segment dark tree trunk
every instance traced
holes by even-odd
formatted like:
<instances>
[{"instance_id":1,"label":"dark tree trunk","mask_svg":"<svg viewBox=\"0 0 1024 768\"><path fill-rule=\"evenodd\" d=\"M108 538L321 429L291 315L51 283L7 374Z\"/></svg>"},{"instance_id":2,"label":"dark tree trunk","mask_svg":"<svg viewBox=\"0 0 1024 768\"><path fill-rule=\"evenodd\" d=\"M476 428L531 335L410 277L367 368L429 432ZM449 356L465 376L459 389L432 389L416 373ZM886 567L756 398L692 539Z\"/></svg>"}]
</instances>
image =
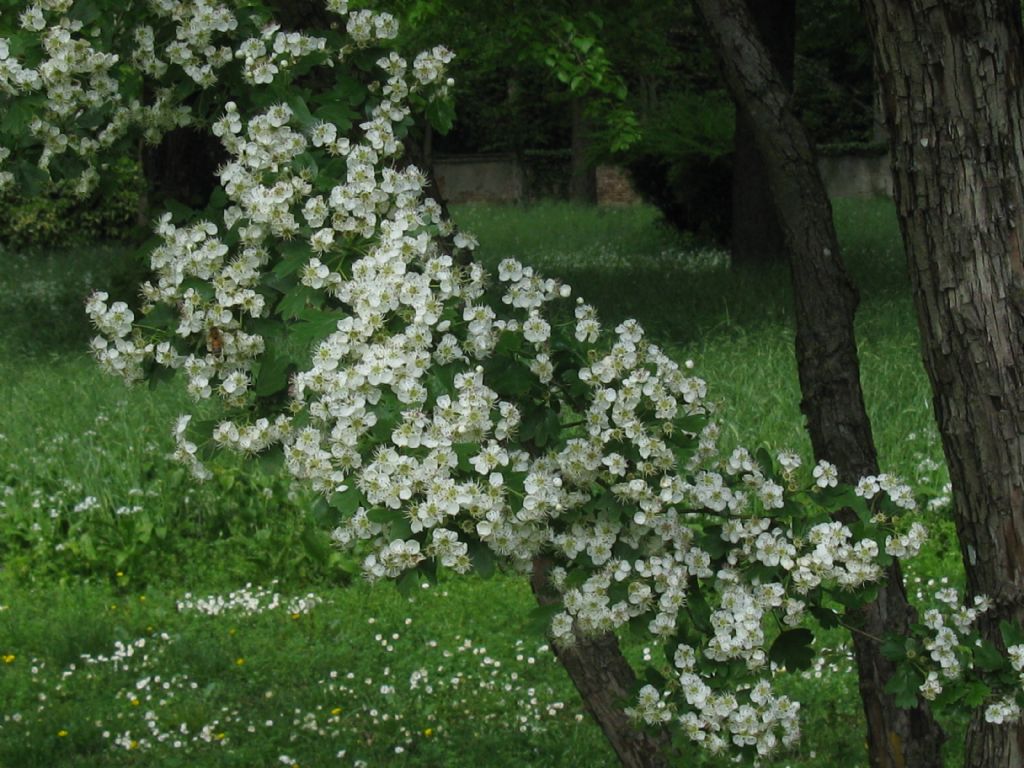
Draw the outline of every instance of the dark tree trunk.
<instances>
[{"instance_id":1,"label":"dark tree trunk","mask_svg":"<svg viewBox=\"0 0 1024 768\"><path fill-rule=\"evenodd\" d=\"M901 0L861 0L874 42L876 66L883 89L893 167L895 194L913 288L926 369L932 385L934 406L953 488L954 511L970 592L994 597L998 607L982 622L982 634L1001 647L998 619L1024 620L1024 317L1024 260L1020 238L1024 228L1024 41L1019 0ZM1024 764L1024 729L1019 724L998 726L985 723L980 711L974 714L967 736L966 765L976 768L1016 768Z\"/></svg>"},{"instance_id":2,"label":"dark tree trunk","mask_svg":"<svg viewBox=\"0 0 1024 768\"><path fill-rule=\"evenodd\" d=\"M556 656L566 670L580 694L585 707L600 727L622 764L627 768L668 768L671 739L666 731L641 730L625 716L624 708L631 703L637 689L635 673L622 654L614 633L596 637L578 636L574 645L564 648L555 648ZM552 563L544 558L536 558L530 583L540 605L550 605L560 603L558 595L553 593L548 583L549 570Z\"/></svg>"},{"instance_id":3,"label":"dark tree trunk","mask_svg":"<svg viewBox=\"0 0 1024 768\"><path fill-rule=\"evenodd\" d=\"M596 202L596 173L589 156L591 144L589 122L586 115L586 102L583 96L574 96L571 101L571 154L570 199L575 202L591 204Z\"/></svg>"},{"instance_id":4,"label":"dark tree trunk","mask_svg":"<svg viewBox=\"0 0 1024 768\"><path fill-rule=\"evenodd\" d=\"M218 139L207 132L187 127L173 130L166 134L159 144L144 146L142 152L142 167L149 191L149 206L160 206L165 200L174 200L193 208L202 208L207 205L210 195L220 184L216 175L217 167L227 160L227 155Z\"/></svg>"},{"instance_id":5,"label":"dark tree trunk","mask_svg":"<svg viewBox=\"0 0 1024 768\"><path fill-rule=\"evenodd\" d=\"M796 349L804 412L815 456L835 463L846 481L877 472L877 459L861 389L853 323L858 297L841 260L830 205L807 134L789 107L788 91L756 34L745 0L697 0L711 33L730 92L751 117L790 256L796 315ZM867 723L869 760L874 768L922 768L941 765L940 750L944 735L925 704L911 710L899 709L883 689L894 670L870 635L878 637L887 632L905 633L913 618L897 565L890 569L877 601L865 607L859 617L863 632L853 633L860 688Z\"/></svg>"},{"instance_id":6,"label":"dark tree trunk","mask_svg":"<svg viewBox=\"0 0 1024 768\"><path fill-rule=\"evenodd\" d=\"M755 140L751 118L741 103L737 101L733 159L731 252L734 265L751 265L782 262L786 257L785 240L772 199L766 169ZM788 92L792 92L795 48L796 14L796 0L747 0L748 7L762 41L768 49L772 62L781 76Z\"/></svg>"}]
</instances>

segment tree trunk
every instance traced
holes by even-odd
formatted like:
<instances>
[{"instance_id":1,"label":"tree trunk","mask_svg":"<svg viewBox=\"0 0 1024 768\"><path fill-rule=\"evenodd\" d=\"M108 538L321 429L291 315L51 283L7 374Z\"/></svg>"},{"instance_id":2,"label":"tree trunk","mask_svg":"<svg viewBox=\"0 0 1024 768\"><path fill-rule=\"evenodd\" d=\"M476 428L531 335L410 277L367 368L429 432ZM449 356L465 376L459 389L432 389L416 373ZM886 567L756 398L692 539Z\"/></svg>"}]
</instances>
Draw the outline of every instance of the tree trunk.
<instances>
[{"instance_id":1,"label":"tree trunk","mask_svg":"<svg viewBox=\"0 0 1024 768\"><path fill-rule=\"evenodd\" d=\"M731 95L750 114L790 256L796 316L796 350L802 397L801 406L816 457L834 462L847 482L877 471L877 460L860 384L853 322L858 296L842 264L830 203L818 171L809 138L789 107L788 92L754 28L745 0L697 0L711 33ZM941 765L940 750L944 735L925 704L910 710L900 709L882 689L894 670L870 635L879 637L888 631L903 635L913 619L898 566L891 567L877 601L862 609L860 619L865 632L853 636L867 729L869 760L873 768L923 768Z\"/></svg>"},{"instance_id":2,"label":"tree trunk","mask_svg":"<svg viewBox=\"0 0 1024 768\"><path fill-rule=\"evenodd\" d=\"M554 647L556 656L568 673L579 693L586 708L599 726L625 768L669 768L668 751L672 742L666 730L642 730L627 718L624 711L636 693L637 683L634 672L622 654L614 634L610 633L597 637L577 636L575 644L564 648ZM559 604L560 598L551 590L548 580L551 561L539 556L534 560L531 586L540 605Z\"/></svg>"},{"instance_id":3,"label":"tree trunk","mask_svg":"<svg viewBox=\"0 0 1024 768\"><path fill-rule=\"evenodd\" d=\"M1024 261L1020 238L1024 228L1024 93L1024 37L1018 0L902 0L861 0L874 42L876 64L885 100L896 199L914 294L926 370L932 385L934 406L953 488L954 512L970 592L995 598L997 606L980 625L984 636L1001 647L998 620L1024 621L1024 315ZM1019 724L998 726L985 723L980 711L974 714L967 736L966 765L979 768L1015 768L1024 764L1024 728Z\"/></svg>"},{"instance_id":4,"label":"tree trunk","mask_svg":"<svg viewBox=\"0 0 1024 768\"><path fill-rule=\"evenodd\" d=\"M734 144L732 190L732 222L731 251L733 265L752 265L782 262L786 257L785 240L772 199L765 167L754 137L755 129L745 108L737 101ZM788 92L792 92L795 48L796 14L796 0L746 0L761 40L766 45L774 65L780 74Z\"/></svg>"},{"instance_id":5,"label":"tree trunk","mask_svg":"<svg viewBox=\"0 0 1024 768\"><path fill-rule=\"evenodd\" d=\"M192 208L200 209L206 206L212 192L220 185L216 169L227 160L227 154L217 138L208 133L189 127L175 129L165 134L159 144L144 146L142 152L142 168L147 184L150 205L161 205L167 200L174 200Z\"/></svg>"},{"instance_id":6,"label":"tree trunk","mask_svg":"<svg viewBox=\"0 0 1024 768\"><path fill-rule=\"evenodd\" d=\"M571 101L572 122L571 127L571 160L570 199L575 202L590 204L596 203L596 173L589 156L591 143L589 134L590 128L586 115L586 104L583 96L574 96Z\"/></svg>"}]
</instances>

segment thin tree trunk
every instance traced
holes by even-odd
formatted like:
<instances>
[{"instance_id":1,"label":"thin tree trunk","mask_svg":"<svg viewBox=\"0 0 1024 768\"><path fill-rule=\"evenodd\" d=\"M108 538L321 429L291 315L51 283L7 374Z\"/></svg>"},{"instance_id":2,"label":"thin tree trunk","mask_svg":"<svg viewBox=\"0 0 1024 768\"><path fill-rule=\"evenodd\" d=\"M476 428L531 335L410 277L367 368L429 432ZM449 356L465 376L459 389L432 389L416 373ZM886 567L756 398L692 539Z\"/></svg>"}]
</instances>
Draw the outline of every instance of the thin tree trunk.
<instances>
[{"instance_id":1,"label":"thin tree trunk","mask_svg":"<svg viewBox=\"0 0 1024 768\"><path fill-rule=\"evenodd\" d=\"M743 103L756 129L755 137L768 173L770 186L790 254L796 314L796 349L804 412L815 455L836 463L844 480L853 481L865 474L877 474L877 458L862 395L853 324L858 297L842 263L829 200L816 166L813 150L805 130L790 110L786 88L758 37L745 0L697 0L720 56L725 78L735 101ZM883 689L894 669L868 634L878 637L887 632L905 633L914 615L907 601L899 568L893 565L876 601L862 609L860 618L865 631L853 637L866 722L870 765L876 768L924 768L941 765L940 748L945 737L925 704L909 710L899 709Z\"/></svg>"},{"instance_id":2,"label":"thin tree trunk","mask_svg":"<svg viewBox=\"0 0 1024 768\"><path fill-rule=\"evenodd\" d=\"M1024 260L1020 238L1024 228L1024 37L1018 0L902 0L861 0L874 42L876 65L885 100L896 199L914 293L925 364L934 395L934 406L953 488L954 514L971 594L993 597L998 605L981 624L982 634L1001 647L998 620L1024 621ZM966 765L975 768L1017 768L1024 764L1024 726L987 724L979 710L974 714L967 736Z\"/></svg>"},{"instance_id":3,"label":"thin tree trunk","mask_svg":"<svg viewBox=\"0 0 1024 768\"><path fill-rule=\"evenodd\" d=\"M575 202L591 204L596 202L596 173L589 156L591 143L589 133L590 127L587 119L585 98L581 96L574 96L571 101L571 160L570 199Z\"/></svg>"},{"instance_id":4,"label":"thin tree trunk","mask_svg":"<svg viewBox=\"0 0 1024 768\"><path fill-rule=\"evenodd\" d=\"M785 240L772 198L766 169L755 139L755 127L742 103L737 103L734 139L732 192L732 235L731 250L733 265L753 265L782 262L786 257ZM796 0L746 0L761 40L765 43L774 64L788 90L792 92L795 48Z\"/></svg>"},{"instance_id":5,"label":"thin tree trunk","mask_svg":"<svg viewBox=\"0 0 1024 768\"><path fill-rule=\"evenodd\" d=\"M643 730L627 718L624 711L635 695L637 680L631 667L622 654L614 634L610 633L596 637L577 636L573 646L554 649L557 657L570 676L588 711L600 727L624 768L667 768L669 764L668 756L671 740L667 730ZM531 586L540 605L554 605L560 602L558 595L552 591L548 581L551 562L542 556L534 559Z\"/></svg>"}]
</instances>

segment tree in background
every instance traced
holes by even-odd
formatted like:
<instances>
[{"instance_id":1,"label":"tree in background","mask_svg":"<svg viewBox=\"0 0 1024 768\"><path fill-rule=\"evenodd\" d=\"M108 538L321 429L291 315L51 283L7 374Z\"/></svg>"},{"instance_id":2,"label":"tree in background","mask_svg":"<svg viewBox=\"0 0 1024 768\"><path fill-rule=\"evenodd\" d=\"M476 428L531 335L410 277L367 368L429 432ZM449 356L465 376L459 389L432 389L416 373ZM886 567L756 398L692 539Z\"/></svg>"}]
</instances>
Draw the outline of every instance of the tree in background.
<instances>
[{"instance_id":1,"label":"tree in background","mask_svg":"<svg viewBox=\"0 0 1024 768\"><path fill-rule=\"evenodd\" d=\"M786 261L786 242L773 201L766 165L755 138L756 129L742 99L734 99L736 103L736 125L733 144L732 219L730 250L734 266ZM768 51L773 65L786 89L791 92L793 87L796 32L796 0L748 0L748 7L758 35Z\"/></svg>"},{"instance_id":2,"label":"tree in background","mask_svg":"<svg viewBox=\"0 0 1024 768\"><path fill-rule=\"evenodd\" d=\"M876 452L861 388L854 324L858 294L844 267L832 217L831 205L817 167L811 139L791 109L786 77L777 70L768 48L759 39L756 19L745 0L697 0L722 63L723 75L735 100L749 120L788 252L793 285L796 325L796 352L802 396L801 406L816 458L837 462L841 476L853 483L858 477L879 473ZM852 635L866 720L869 758L873 768L940 765L943 736L926 703L903 709L885 688L897 667L883 655L880 639L888 634L906 635L916 618L906 596L899 566L893 563L875 601L860 606L856 614L860 627Z\"/></svg>"}]
</instances>

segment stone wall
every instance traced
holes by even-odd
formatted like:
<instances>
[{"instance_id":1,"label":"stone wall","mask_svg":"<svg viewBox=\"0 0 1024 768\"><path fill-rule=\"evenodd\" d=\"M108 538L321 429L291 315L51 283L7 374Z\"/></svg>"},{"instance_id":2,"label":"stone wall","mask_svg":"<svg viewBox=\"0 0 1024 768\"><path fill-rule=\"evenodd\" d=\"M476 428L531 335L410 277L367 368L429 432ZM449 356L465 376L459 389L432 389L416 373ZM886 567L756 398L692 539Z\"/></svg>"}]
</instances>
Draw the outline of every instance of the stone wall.
<instances>
[{"instance_id":1,"label":"stone wall","mask_svg":"<svg viewBox=\"0 0 1024 768\"><path fill-rule=\"evenodd\" d=\"M893 197L893 184L888 153L863 154L826 155L819 157L818 163L820 172L830 197L852 197L859 198L882 197Z\"/></svg>"},{"instance_id":2,"label":"stone wall","mask_svg":"<svg viewBox=\"0 0 1024 768\"><path fill-rule=\"evenodd\" d=\"M472 202L515 203L546 197L563 197L567 194L568 162L562 172L552 160L522 162L512 153L485 155L451 155L434 157L434 171L442 198L454 204ZM860 153L856 154L826 155L819 157L819 168L830 197L892 197L892 179L887 154ZM599 166L596 171L598 204L616 206L637 204L642 200L633 187L627 171L618 166ZM554 183L563 175L565 185Z\"/></svg>"},{"instance_id":3,"label":"stone wall","mask_svg":"<svg viewBox=\"0 0 1024 768\"><path fill-rule=\"evenodd\" d=\"M449 203L486 202L505 203L520 202L525 196L523 170L513 154L496 154L492 155L440 156L435 158L433 168L441 197Z\"/></svg>"},{"instance_id":4,"label":"stone wall","mask_svg":"<svg viewBox=\"0 0 1024 768\"><path fill-rule=\"evenodd\" d=\"M597 205L620 206L639 204L643 200L634 188L628 172L620 166L603 165L596 168Z\"/></svg>"}]
</instances>

